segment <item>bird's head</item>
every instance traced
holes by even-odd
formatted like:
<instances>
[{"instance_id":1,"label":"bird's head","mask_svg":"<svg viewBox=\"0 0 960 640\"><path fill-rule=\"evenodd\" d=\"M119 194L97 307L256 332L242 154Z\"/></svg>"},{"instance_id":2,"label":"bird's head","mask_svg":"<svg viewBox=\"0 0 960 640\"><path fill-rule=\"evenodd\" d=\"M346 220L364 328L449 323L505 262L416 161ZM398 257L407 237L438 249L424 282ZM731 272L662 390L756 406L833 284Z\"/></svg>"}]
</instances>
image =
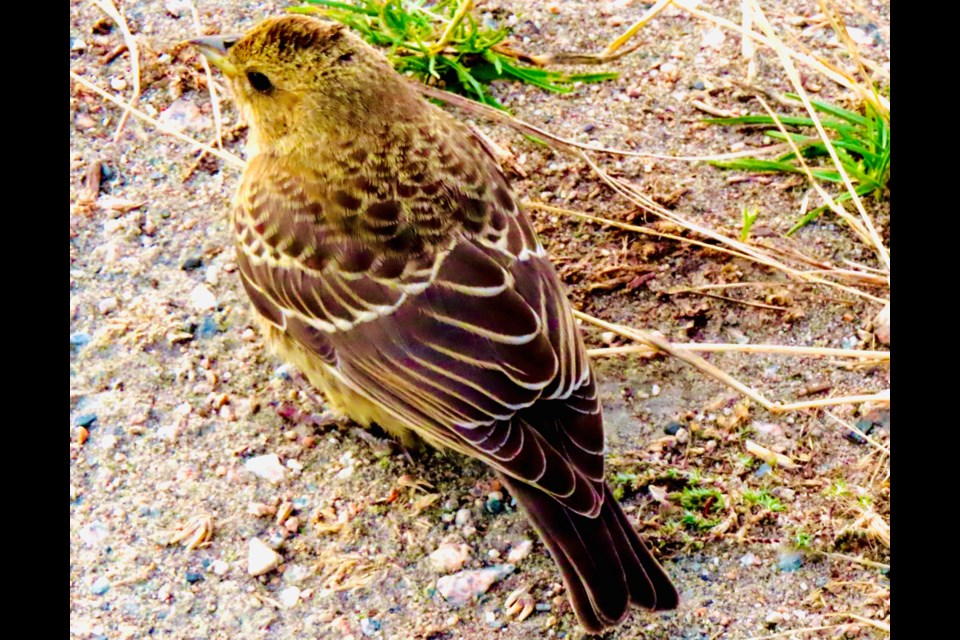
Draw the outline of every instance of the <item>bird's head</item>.
<instances>
[{"instance_id":1,"label":"bird's head","mask_svg":"<svg viewBox=\"0 0 960 640\"><path fill-rule=\"evenodd\" d=\"M409 99L412 91L381 54L339 24L301 15L286 15L265 20L244 35L203 37L190 41L227 77L237 103L251 129L254 145L259 149L296 145L299 140L320 139L361 130L373 120L389 118L392 106Z\"/></svg>"}]
</instances>

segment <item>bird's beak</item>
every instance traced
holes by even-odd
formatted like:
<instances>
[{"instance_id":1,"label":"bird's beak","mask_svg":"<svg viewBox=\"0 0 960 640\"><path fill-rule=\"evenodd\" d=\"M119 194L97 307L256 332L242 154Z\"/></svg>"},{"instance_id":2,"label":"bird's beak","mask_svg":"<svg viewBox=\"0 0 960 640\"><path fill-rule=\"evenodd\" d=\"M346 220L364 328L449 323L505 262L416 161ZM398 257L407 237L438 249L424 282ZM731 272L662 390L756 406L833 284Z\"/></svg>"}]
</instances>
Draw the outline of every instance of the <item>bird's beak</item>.
<instances>
[{"instance_id":1,"label":"bird's beak","mask_svg":"<svg viewBox=\"0 0 960 640\"><path fill-rule=\"evenodd\" d=\"M218 68L226 75L230 77L234 76L238 74L238 70L227 58L227 50L240 39L242 35L233 34L231 35L219 35L203 37L189 40L185 42L191 45L197 47L210 63Z\"/></svg>"}]
</instances>

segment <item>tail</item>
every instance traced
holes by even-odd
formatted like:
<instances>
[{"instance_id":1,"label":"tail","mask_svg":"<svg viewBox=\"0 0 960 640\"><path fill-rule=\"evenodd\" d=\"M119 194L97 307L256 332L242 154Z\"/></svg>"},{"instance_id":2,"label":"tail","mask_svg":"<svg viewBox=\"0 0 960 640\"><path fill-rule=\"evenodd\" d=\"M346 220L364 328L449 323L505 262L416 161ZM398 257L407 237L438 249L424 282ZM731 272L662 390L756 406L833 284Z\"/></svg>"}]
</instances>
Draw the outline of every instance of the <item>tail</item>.
<instances>
[{"instance_id":1,"label":"tail","mask_svg":"<svg viewBox=\"0 0 960 640\"><path fill-rule=\"evenodd\" d=\"M590 518L569 510L549 495L530 485L498 473L501 480L522 507L552 555L562 574L571 602L581 626L590 633L599 633L623 620L632 603L655 611L677 608L679 596L671 581L631 526L608 486L604 483L604 504L598 517Z\"/></svg>"}]
</instances>

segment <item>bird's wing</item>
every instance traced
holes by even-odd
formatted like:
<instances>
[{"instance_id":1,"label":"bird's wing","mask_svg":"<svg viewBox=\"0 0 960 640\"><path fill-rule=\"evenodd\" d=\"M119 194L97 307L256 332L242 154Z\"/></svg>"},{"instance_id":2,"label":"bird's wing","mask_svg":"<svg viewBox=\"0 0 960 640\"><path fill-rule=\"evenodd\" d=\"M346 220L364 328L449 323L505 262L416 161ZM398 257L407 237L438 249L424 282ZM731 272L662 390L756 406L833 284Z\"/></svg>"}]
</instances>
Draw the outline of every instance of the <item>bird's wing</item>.
<instances>
[{"instance_id":1,"label":"bird's wing","mask_svg":"<svg viewBox=\"0 0 960 640\"><path fill-rule=\"evenodd\" d=\"M581 514L597 515L603 502L603 429L595 384L581 340L560 283L525 216L519 212L498 170L490 174L495 181L486 199L467 207L486 211L486 221L475 234L453 234L444 245L414 255L371 250L369 229L359 233L355 224L369 224L372 210L387 209L390 238L404 233L405 220L382 202L360 203L338 196L286 173L278 162L259 169L253 160L246 181L257 186L254 192L242 190L237 202L238 260L243 282L258 312L325 361L344 383L382 407L403 424L434 441L479 458L508 475L538 487ZM367 212L346 231L328 226L331 209L346 204ZM457 203L457 194L444 200Z\"/></svg>"}]
</instances>

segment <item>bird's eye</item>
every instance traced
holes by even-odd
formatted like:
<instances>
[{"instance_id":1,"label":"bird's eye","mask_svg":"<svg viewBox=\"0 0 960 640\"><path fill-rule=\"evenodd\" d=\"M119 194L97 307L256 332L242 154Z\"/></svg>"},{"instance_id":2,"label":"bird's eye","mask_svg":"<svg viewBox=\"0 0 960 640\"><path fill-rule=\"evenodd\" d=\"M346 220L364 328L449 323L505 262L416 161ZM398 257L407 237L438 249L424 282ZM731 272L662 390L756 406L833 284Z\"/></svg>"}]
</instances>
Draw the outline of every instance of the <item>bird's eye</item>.
<instances>
[{"instance_id":1,"label":"bird's eye","mask_svg":"<svg viewBox=\"0 0 960 640\"><path fill-rule=\"evenodd\" d=\"M351 60L353 56L353 52L347 52L338 57L338 62L347 62Z\"/></svg>"},{"instance_id":2,"label":"bird's eye","mask_svg":"<svg viewBox=\"0 0 960 640\"><path fill-rule=\"evenodd\" d=\"M259 72L251 71L246 73L248 81L253 89L262 93L269 93L274 87L268 77Z\"/></svg>"}]
</instances>

